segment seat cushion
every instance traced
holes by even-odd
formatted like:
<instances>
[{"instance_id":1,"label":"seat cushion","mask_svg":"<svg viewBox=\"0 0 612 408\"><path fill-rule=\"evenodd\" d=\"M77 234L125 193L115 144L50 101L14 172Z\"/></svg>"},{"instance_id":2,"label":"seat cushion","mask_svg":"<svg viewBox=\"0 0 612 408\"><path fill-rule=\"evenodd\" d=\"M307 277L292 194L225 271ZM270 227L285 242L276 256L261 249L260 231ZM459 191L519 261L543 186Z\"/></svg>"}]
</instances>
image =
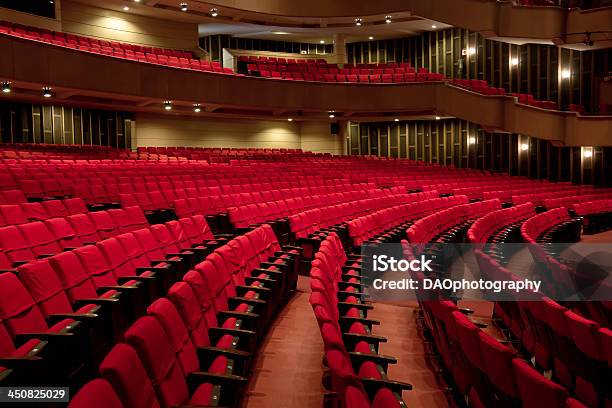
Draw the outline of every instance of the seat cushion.
<instances>
[{"instance_id":1,"label":"seat cushion","mask_svg":"<svg viewBox=\"0 0 612 408\"><path fill-rule=\"evenodd\" d=\"M203 406L216 405L216 403L211 401L213 393L213 385L209 383L205 383L200 385L194 393L190 400L189 405L196 406Z\"/></svg>"}]
</instances>

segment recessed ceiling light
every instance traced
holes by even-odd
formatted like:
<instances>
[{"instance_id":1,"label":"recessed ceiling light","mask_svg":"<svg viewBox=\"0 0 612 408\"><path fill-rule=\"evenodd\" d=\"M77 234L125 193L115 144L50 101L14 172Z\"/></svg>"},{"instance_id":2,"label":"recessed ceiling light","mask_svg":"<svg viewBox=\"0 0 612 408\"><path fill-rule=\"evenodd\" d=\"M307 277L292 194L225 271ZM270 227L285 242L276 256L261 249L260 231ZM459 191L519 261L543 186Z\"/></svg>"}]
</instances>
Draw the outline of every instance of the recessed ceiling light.
<instances>
[{"instance_id":1,"label":"recessed ceiling light","mask_svg":"<svg viewBox=\"0 0 612 408\"><path fill-rule=\"evenodd\" d=\"M320 40L319 43L321 44L325 44L325 40Z\"/></svg>"},{"instance_id":2,"label":"recessed ceiling light","mask_svg":"<svg viewBox=\"0 0 612 408\"><path fill-rule=\"evenodd\" d=\"M200 104L194 104L193 107L194 112L197 113L201 112L201 109Z\"/></svg>"},{"instance_id":3,"label":"recessed ceiling light","mask_svg":"<svg viewBox=\"0 0 612 408\"><path fill-rule=\"evenodd\" d=\"M128 6L124 6L123 9L125 11L129 11L130 8Z\"/></svg>"},{"instance_id":4,"label":"recessed ceiling light","mask_svg":"<svg viewBox=\"0 0 612 408\"><path fill-rule=\"evenodd\" d=\"M293 118L288 118L287 121L292 122L293 120Z\"/></svg>"},{"instance_id":5,"label":"recessed ceiling light","mask_svg":"<svg viewBox=\"0 0 612 408\"><path fill-rule=\"evenodd\" d=\"M436 26L435 24L431 26L432 29L436 29L437 28L437 24Z\"/></svg>"},{"instance_id":6,"label":"recessed ceiling light","mask_svg":"<svg viewBox=\"0 0 612 408\"><path fill-rule=\"evenodd\" d=\"M183 12L187 12L188 10L188 4L184 2L183 2L179 4L180 10Z\"/></svg>"},{"instance_id":7,"label":"recessed ceiling light","mask_svg":"<svg viewBox=\"0 0 612 408\"><path fill-rule=\"evenodd\" d=\"M219 12L217 8L212 8L210 11L210 15L213 17L217 17L219 14Z\"/></svg>"},{"instance_id":8,"label":"recessed ceiling light","mask_svg":"<svg viewBox=\"0 0 612 408\"><path fill-rule=\"evenodd\" d=\"M172 101L168 100L166 101L164 101L164 109L168 111L171 110L172 110Z\"/></svg>"},{"instance_id":9,"label":"recessed ceiling light","mask_svg":"<svg viewBox=\"0 0 612 408\"><path fill-rule=\"evenodd\" d=\"M42 89L42 93L43 97L48 98L52 97L53 93L52 94L52 89L49 87L43 87Z\"/></svg>"},{"instance_id":10,"label":"recessed ceiling light","mask_svg":"<svg viewBox=\"0 0 612 408\"><path fill-rule=\"evenodd\" d=\"M134 2L138 3L142 0L134 0Z\"/></svg>"},{"instance_id":11,"label":"recessed ceiling light","mask_svg":"<svg viewBox=\"0 0 612 408\"><path fill-rule=\"evenodd\" d=\"M369 40L373 40L375 38L373 36L369 36L368 38Z\"/></svg>"},{"instance_id":12,"label":"recessed ceiling light","mask_svg":"<svg viewBox=\"0 0 612 408\"><path fill-rule=\"evenodd\" d=\"M333 118L331 119L335 118L335 111L331 110L333 111L330 111L328 112L329 116L329 118Z\"/></svg>"},{"instance_id":13,"label":"recessed ceiling light","mask_svg":"<svg viewBox=\"0 0 612 408\"><path fill-rule=\"evenodd\" d=\"M395 118L394 120L395 122L399 122L401 120L399 118Z\"/></svg>"},{"instance_id":14,"label":"recessed ceiling light","mask_svg":"<svg viewBox=\"0 0 612 408\"><path fill-rule=\"evenodd\" d=\"M391 15L387 15L386 17L385 15L385 23L390 24L392 21L392 17Z\"/></svg>"},{"instance_id":15,"label":"recessed ceiling light","mask_svg":"<svg viewBox=\"0 0 612 408\"><path fill-rule=\"evenodd\" d=\"M11 83L7 81L3 81L5 82L2 82L2 92L5 93L10 93L12 89L11 88Z\"/></svg>"},{"instance_id":16,"label":"recessed ceiling light","mask_svg":"<svg viewBox=\"0 0 612 408\"><path fill-rule=\"evenodd\" d=\"M356 18L355 21L355 25L358 26L362 26L362 19L360 18Z\"/></svg>"},{"instance_id":17,"label":"recessed ceiling light","mask_svg":"<svg viewBox=\"0 0 612 408\"><path fill-rule=\"evenodd\" d=\"M435 116L436 121L437 120L440 120L442 118L439 116Z\"/></svg>"}]
</instances>

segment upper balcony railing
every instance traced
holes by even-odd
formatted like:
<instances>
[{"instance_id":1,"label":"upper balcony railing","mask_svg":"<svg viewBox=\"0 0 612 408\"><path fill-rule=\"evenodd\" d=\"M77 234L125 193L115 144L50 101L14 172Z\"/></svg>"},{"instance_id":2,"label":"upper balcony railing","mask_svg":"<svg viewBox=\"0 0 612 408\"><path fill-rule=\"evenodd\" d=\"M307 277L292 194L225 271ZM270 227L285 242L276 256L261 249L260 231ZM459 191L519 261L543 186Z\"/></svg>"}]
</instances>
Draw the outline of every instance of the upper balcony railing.
<instances>
[{"instance_id":1,"label":"upper balcony railing","mask_svg":"<svg viewBox=\"0 0 612 408\"><path fill-rule=\"evenodd\" d=\"M493 130L512 132L552 140L558 140L567 145L612 146L612 116L584 116L574 112L563 112L520 103L516 97L509 95L487 94L449 84L442 81L404 83L356 84L277 80L194 70L141 62L51 45L43 42L0 36L0 81L11 81L15 91L1 96L37 102L50 100L41 96L42 87L51 87L55 98L53 102L86 107L131 111L163 112L163 101L171 100L174 108L171 112L195 116L193 104L200 104L203 112L231 117L280 118L301 114L304 119L327 120L328 111L335 110L337 119L353 120L372 119L382 120L399 116L408 118L412 115L448 115L472 121Z\"/></svg>"}]
</instances>

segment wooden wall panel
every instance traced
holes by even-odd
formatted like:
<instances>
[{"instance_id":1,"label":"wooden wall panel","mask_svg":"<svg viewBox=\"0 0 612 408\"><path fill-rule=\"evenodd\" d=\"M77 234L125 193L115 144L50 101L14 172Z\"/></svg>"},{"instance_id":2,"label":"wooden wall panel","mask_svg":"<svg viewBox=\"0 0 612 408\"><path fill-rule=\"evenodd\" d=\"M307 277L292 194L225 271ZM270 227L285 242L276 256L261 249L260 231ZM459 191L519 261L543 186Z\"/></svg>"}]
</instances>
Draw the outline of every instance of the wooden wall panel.
<instances>
[{"instance_id":1,"label":"wooden wall panel","mask_svg":"<svg viewBox=\"0 0 612 408\"><path fill-rule=\"evenodd\" d=\"M125 123L129 123L133 120L131 114L121 112L97 111L54 105L36 105L25 103L0 102L0 139L6 143L95 144L129 149L131 140L123 134ZM96 137L92 138L93 133Z\"/></svg>"},{"instance_id":2,"label":"wooden wall panel","mask_svg":"<svg viewBox=\"0 0 612 408\"><path fill-rule=\"evenodd\" d=\"M530 93L540 100L549 100L558 103L561 109L568 109L570 104L581 104L589 112L597 113L599 109L599 84L610 72L612 49L606 49L582 52L548 45L536 44L515 45L486 39L479 34L460 28L450 28L444 30L429 32L416 36L391 40L381 40L351 43L347 44L348 63L369 63L410 62L414 67L426 67L432 72L442 73L449 78L457 78L485 80L492 86L505 88L507 92ZM571 74L570 78L560 79L562 70L569 70ZM371 49L377 49L376 57L371 53ZM518 65L513 64L514 59L518 59Z\"/></svg>"},{"instance_id":3,"label":"wooden wall panel","mask_svg":"<svg viewBox=\"0 0 612 408\"><path fill-rule=\"evenodd\" d=\"M601 186L612 186L612 147L559 147L549 141L518 134L488 132L477 124L457 119L445 119L436 121L426 121L422 120L391 122L349 123L348 151L353 155L366 154L422 160L428 163L438 163L444 165L452 165L459 168L471 168L554 181L564 181ZM393 139L397 135L400 149L393 149ZM353 144L357 142L370 147L369 151ZM584 155L585 150L592 150L592 156ZM385 150L388 138L390 148Z\"/></svg>"},{"instance_id":4,"label":"wooden wall panel","mask_svg":"<svg viewBox=\"0 0 612 408\"><path fill-rule=\"evenodd\" d=\"M161 47L189 50L196 50L198 46L198 24L192 23L163 20L141 15L102 8L70 1L62 0L61 5L61 31L104 39Z\"/></svg>"}]
</instances>

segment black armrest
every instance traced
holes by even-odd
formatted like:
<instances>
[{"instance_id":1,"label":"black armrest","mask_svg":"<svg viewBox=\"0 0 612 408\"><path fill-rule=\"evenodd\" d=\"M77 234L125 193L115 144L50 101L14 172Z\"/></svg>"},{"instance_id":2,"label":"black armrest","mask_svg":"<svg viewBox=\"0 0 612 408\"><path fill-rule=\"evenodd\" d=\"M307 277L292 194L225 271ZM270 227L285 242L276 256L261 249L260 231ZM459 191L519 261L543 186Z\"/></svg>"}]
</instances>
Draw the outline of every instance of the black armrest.
<instances>
[{"instance_id":1,"label":"black armrest","mask_svg":"<svg viewBox=\"0 0 612 408\"><path fill-rule=\"evenodd\" d=\"M403 390L412 390L413 387L412 384L396 381L390 380L386 380L371 378L360 378L368 395L375 395L376 392L382 388L389 388L393 392L401 395Z\"/></svg>"},{"instance_id":2,"label":"black armrest","mask_svg":"<svg viewBox=\"0 0 612 408\"><path fill-rule=\"evenodd\" d=\"M227 387L233 387L245 385L248 380L244 377L228 374L218 374L206 372L192 372L187 374L187 383L192 392L200 385L203 383L210 383Z\"/></svg>"},{"instance_id":3,"label":"black armrest","mask_svg":"<svg viewBox=\"0 0 612 408\"><path fill-rule=\"evenodd\" d=\"M99 317L97 314L89 313L59 313L57 314L51 314L47 317L50 323L54 324L64 319L70 319L86 321L90 321Z\"/></svg>"},{"instance_id":4,"label":"black armrest","mask_svg":"<svg viewBox=\"0 0 612 408\"><path fill-rule=\"evenodd\" d=\"M380 325L380 321L372 319L362 318L356 317L340 316L340 321L345 321L349 323L353 323L358 322L362 323L366 325Z\"/></svg>"},{"instance_id":5,"label":"black armrest","mask_svg":"<svg viewBox=\"0 0 612 408\"><path fill-rule=\"evenodd\" d=\"M349 356L355 368L355 372L358 372L359 367L366 362L373 362L376 364L381 366L386 373L389 364L396 364L397 360L395 357L377 354L373 354L357 352L349 352Z\"/></svg>"},{"instance_id":6,"label":"black armrest","mask_svg":"<svg viewBox=\"0 0 612 408\"><path fill-rule=\"evenodd\" d=\"M155 273L153 272L152 271L152 276L130 276L118 277L117 280L120 285L122 285L132 280L146 282L156 281Z\"/></svg>"}]
</instances>

